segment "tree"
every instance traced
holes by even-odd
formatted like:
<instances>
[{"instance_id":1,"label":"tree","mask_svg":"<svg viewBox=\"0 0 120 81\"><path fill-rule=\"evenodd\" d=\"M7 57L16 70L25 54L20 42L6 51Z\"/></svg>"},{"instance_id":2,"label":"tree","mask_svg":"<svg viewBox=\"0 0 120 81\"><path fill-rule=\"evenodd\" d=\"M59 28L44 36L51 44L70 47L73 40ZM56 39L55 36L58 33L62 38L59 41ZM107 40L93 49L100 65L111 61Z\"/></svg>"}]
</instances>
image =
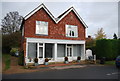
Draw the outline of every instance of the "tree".
<instances>
[{"instance_id":1,"label":"tree","mask_svg":"<svg viewBox=\"0 0 120 81\"><path fill-rule=\"evenodd\" d=\"M11 12L7 13L7 14L4 18L3 20L2 18L2 26L1 24L2 28L1 27L2 30L2 34L9 34L13 33L17 31L19 31L23 18L22 15L21 17L17 11L13 12Z\"/></svg>"},{"instance_id":2,"label":"tree","mask_svg":"<svg viewBox=\"0 0 120 81\"><path fill-rule=\"evenodd\" d=\"M2 52L5 53L9 53L11 49L11 48L15 47L16 48L20 47L21 34L20 30L21 24L22 26L23 17L19 15L19 14L16 10L15 12L11 12L7 13L7 14L4 18L3 20L2 18L2 25L1 23L2 29L1 27L2 31Z\"/></svg>"},{"instance_id":3,"label":"tree","mask_svg":"<svg viewBox=\"0 0 120 81\"><path fill-rule=\"evenodd\" d=\"M95 39L97 40L106 38L106 35L103 29L104 28L100 28L100 30L99 28L96 35L95 33Z\"/></svg>"},{"instance_id":4,"label":"tree","mask_svg":"<svg viewBox=\"0 0 120 81\"><path fill-rule=\"evenodd\" d=\"M11 49L11 48L15 47L13 48L17 48L20 47L21 41L21 33L22 32L18 31L16 32L15 32L11 34L6 34L2 36L2 52L5 53L9 53Z\"/></svg>"},{"instance_id":5,"label":"tree","mask_svg":"<svg viewBox=\"0 0 120 81\"><path fill-rule=\"evenodd\" d=\"M87 39L86 37L86 49L89 48L93 47L94 45L95 47L95 39L90 36L89 35Z\"/></svg>"},{"instance_id":6,"label":"tree","mask_svg":"<svg viewBox=\"0 0 120 81\"><path fill-rule=\"evenodd\" d=\"M114 32L113 39L117 39L118 38L116 34Z\"/></svg>"},{"instance_id":7,"label":"tree","mask_svg":"<svg viewBox=\"0 0 120 81\"><path fill-rule=\"evenodd\" d=\"M96 40L90 36L89 35L87 39L86 37L86 45L85 43L86 47L85 45L86 49L91 49L93 54L95 54L95 52Z\"/></svg>"}]
</instances>

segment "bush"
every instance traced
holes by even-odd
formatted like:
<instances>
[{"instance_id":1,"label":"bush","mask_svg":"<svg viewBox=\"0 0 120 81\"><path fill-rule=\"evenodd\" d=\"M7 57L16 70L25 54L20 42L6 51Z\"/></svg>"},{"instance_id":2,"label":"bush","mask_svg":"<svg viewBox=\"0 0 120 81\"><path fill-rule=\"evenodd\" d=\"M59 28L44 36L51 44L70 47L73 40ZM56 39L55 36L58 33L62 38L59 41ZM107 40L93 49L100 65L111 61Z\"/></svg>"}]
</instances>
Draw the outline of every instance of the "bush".
<instances>
[{"instance_id":1,"label":"bush","mask_svg":"<svg viewBox=\"0 0 120 81\"><path fill-rule=\"evenodd\" d=\"M2 53L10 53L11 48L18 47L20 47L21 43L21 32L19 31L17 32L15 32L11 34L6 34L2 35Z\"/></svg>"},{"instance_id":2,"label":"bush","mask_svg":"<svg viewBox=\"0 0 120 81\"><path fill-rule=\"evenodd\" d=\"M2 45L2 53L5 54L10 54L11 47L7 46L8 47L4 46L4 48Z\"/></svg>"},{"instance_id":3,"label":"bush","mask_svg":"<svg viewBox=\"0 0 120 81\"><path fill-rule=\"evenodd\" d=\"M38 58L35 58L34 61L36 63L38 63Z\"/></svg>"},{"instance_id":4,"label":"bush","mask_svg":"<svg viewBox=\"0 0 120 81\"><path fill-rule=\"evenodd\" d=\"M50 60L47 58L45 58L45 62L48 62Z\"/></svg>"},{"instance_id":5,"label":"bush","mask_svg":"<svg viewBox=\"0 0 120 81\"><path fill-rule=\"evenodd\" d=\"M66 60L64 61L68 61L68 57L63 58Z\"/></svg>"},{"instance_id":6,"label":"bush","mask_svg":"<svg viewBox=\"0 0 120 81\"><path fill-rule=\"evenodd\" d=\"M24 64L24 51L21 51L19 56L18 59L18 64L23 66Z\"/></svg>"},{"instance_id":7,"label":"bush","mask_svg":"<svg viewBox=\"0 0 120 81\"><path fill-rule=\"evenodd\" d=\"M119 52L119 48L118 43L119 45L120 40L112 39L100 39L102 40L97 40L96 43L96 53L97 59L99 59L103 57L106 57L106 60L114 60L120 53Z\"/></svg>"},{"instance_id":8,"label":"bush","mask_svg":"<svg viewBox=\"0 0 120 81\"><path fill-rule=\"evenodd\" d=\"M15 54L18 50L18 48L12 48L10 51L11 56L12 55L16 55Z\"/></svg>"},{"instance_id":9,"label":"bush","mask_svg":"<svg viewBox=\"0 0 120 81\"><path fill-rule=\"evenodd\" d=\"M81 60L81 57L79 56L78 55L77 60Z\"/></svg>"}]
</instances>

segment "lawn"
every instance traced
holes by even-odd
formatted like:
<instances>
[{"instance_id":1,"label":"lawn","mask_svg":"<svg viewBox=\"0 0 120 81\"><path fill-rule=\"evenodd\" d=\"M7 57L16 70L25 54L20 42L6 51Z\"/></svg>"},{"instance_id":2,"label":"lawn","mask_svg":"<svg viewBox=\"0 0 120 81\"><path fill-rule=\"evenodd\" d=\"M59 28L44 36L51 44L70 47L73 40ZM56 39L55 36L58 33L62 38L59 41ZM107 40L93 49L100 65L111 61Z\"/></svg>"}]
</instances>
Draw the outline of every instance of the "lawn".
<instances>
[{"instance_id":1,"label":"lawn","mask_svg":"<svg viewBox=\"0 0 120 81\"><path fill-rule=\"evenodd\" d=\"M10 68L10 64L11 60L10 59L11 55L9 54L4 54L2 55L3 59L4 64L5 62L5 66L4 70L6 70Z\"/></svg>"},{"instance_id":2,"label":"lawn","mask_svg":"<svg viewBox=\"0 0 120 81\"><path fill-rule=\"evenodd\" d=\"M115 61L114 60L112 61L105 61L105 64L108 65L115 65Z\"/></svg>"}]
</instances>

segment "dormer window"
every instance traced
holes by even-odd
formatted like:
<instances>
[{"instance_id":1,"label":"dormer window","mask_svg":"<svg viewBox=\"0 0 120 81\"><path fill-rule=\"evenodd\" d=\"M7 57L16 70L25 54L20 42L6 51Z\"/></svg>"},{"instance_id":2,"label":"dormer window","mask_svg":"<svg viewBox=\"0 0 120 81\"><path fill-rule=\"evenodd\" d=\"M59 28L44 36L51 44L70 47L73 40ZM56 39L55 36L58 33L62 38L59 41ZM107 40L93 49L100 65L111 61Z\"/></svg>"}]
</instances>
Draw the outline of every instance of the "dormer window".
<instances>
[{"instance_id":1,"label":"dormer window","mask_svg":"<svg viewBox=\"0 0 120 81\"><path fill-rule=\"evenodd\" d=\"M66 36L69 37L78 37L78 27L74 25L66 25Z\"/></svg>"},{"instance_id":2,"label":"dormer window","mask_svg":"<svg viewBox=\"0 0 120 81\"><path fill-rule=\"evenodd\" d=\"M36 21L36 34L47 35L48 35L48 22L40 21Z\"/></svg>"}]
</instances>

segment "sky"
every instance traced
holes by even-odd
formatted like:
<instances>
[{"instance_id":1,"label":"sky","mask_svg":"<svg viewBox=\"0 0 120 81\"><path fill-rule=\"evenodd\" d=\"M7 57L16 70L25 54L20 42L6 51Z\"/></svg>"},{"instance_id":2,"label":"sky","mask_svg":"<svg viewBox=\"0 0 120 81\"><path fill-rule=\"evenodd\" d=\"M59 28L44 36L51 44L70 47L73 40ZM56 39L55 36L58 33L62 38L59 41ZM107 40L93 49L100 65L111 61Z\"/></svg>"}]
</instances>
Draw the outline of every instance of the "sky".
<instances>
[{"instance_id":1,"label":"sky","mask_svg":"<svg viewBox=\"0 0 120 81\"><path fill-rule=\"evenodd\" d=\"M65 11L72 6L74 7L88 27L86 30L86 38L89 35L93 37L94 37L94 34L96 34L98 30L98 29L103 28L105 33L106 33L108 39L112 39L113 38L113 34L116 33L118 36L118 2L77 2L73 1L75 2L43 2L46 6L55 17L57 17ZM24 17L26 15L42 3L42 2L2 2L2 20L6 15L6 13L14 11L18 11L20 15L22 15Z\"/></svg>"}]
</instances>

